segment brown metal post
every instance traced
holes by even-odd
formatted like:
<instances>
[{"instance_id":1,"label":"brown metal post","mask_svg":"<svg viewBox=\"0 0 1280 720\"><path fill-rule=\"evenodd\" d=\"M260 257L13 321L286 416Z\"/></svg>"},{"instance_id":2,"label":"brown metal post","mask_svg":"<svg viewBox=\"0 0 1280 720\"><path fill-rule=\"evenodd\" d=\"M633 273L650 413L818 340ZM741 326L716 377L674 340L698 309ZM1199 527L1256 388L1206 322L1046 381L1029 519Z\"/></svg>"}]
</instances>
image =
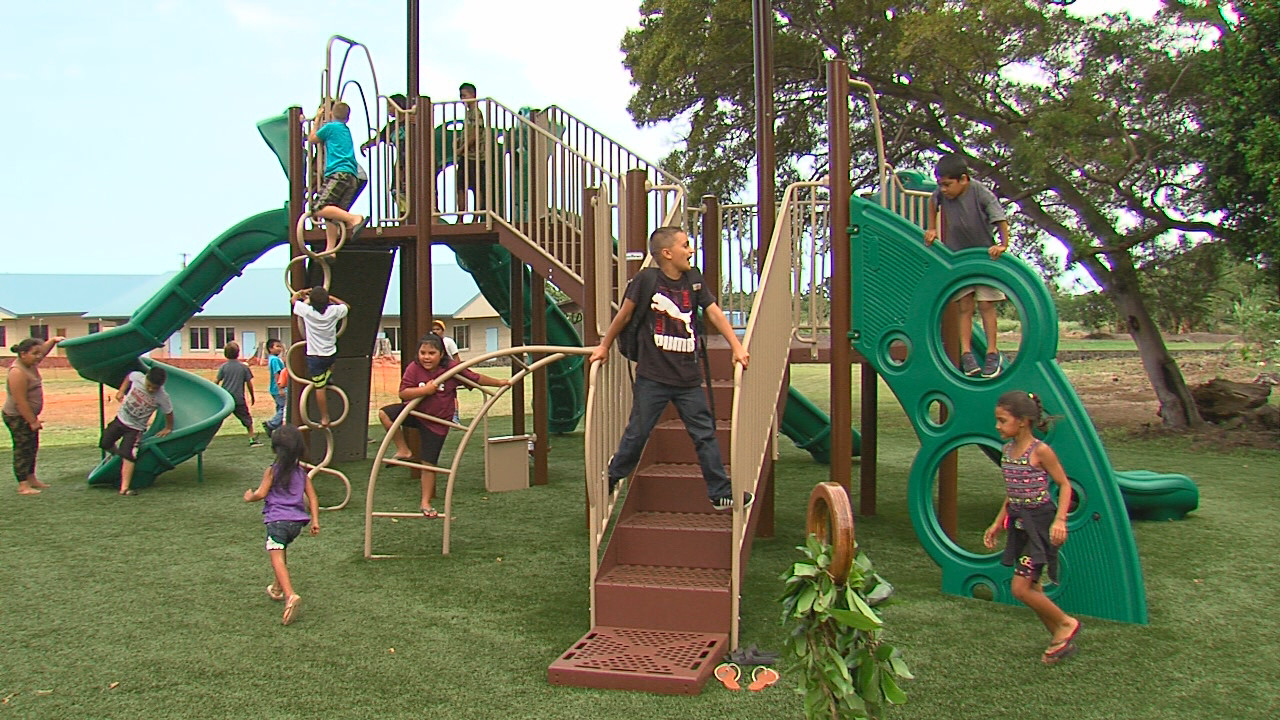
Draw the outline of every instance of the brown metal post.
<instances>
[{"instance_id":1,"label":"brown metal post","mask_svg":"<svg viewBox=\"0 0 1280 720\"><path fill-rule=\"evenodd\" d=\"M510 265L509 296L509 324L511 331L511 347L524 345L525 306L524 297L524 265L515 256L511 256ZM512 387L510 391L512 400L512 434L522 434L526 432L526 419L525 415L526 401L525 385L523 382ZM513 363L512 368L513 375L519 369Z\"/></svg>"},{"instance_id":2,"label":"brown metal post","mask_svg":"<svg viewBox=\"0 0 1280 720\"><path fill-rule=\"evenodd\" d=\"M410 187L421 187L428 191L411 200L411 206L416 206L416 241L417 249L414 276L417 297L416 301L417 317L414 341L430 332L433 319L431 262L432 258L432 219L430 209L434 194L434 174L431 169L431 105L429 97L421 97L416 104L421 114L416 123L418 130L418 141L415 153L417 178L432 178L431 182L421 182Z\"/></svg>"},{"instance_id":3,"label":"brown metal post","mask_svg":"<svg viewBox=\"0 0 1280 720\"><path fill-rule=\"evenodd\" d=\"M304 141L302 133L302 109L295 106L288 109L289 145L289 206L287 231L292 238L299 219L305 212L306 161ZM299 383L290 383L286 422L298 422L298 404L302 389ZM301 289L307 285L305 262L295 262L290 265L289 281L292 288ZM302 378L307 375L302 354L291 352L286 360L292 360L291 371ZM291 326L290 346L303 340L303 333L297 317L293 315L290 307ZM290 246L291 261L302 254L291 241Z\"/></svg>"},{"instance_id":4,"label":"brown metal post","mask_svg":"<svg viewBox=\"0 0 1280 720\"><path fill-rule=\"evenodd\" d=\"M419 81L418 74L419 70L420 30L420 5L419 0L407 0L407 50L406 95L410 102L417 99L419 91Z\"/></svg>"},{"instance_id":5,"label":"brown metal post","mask_svg":"<svg viewBox=\"0 0 1280 720\"><path fill-rule=\"evenodd\" d=\"M534 459L534 477L532 481L533 485L544 485L548 483L547 449L549 440L549 398L548 367L542 367L534 372L533 405L534 432L537 436ZM547 345L547 320L546 280L544 276L534 272L531 285L531 332L534 345Z\"/></svg>"},{"instance_id":6,"label":"brown metal post","mask_svg":"<svg viewBox=\"0 0 1280 720\"><path fill-rule=\"evenodd\" d=\"M945 456L939 464L937 473L938 499L937 507L939 524L948 537L955 539L958 531L958 452L954 451ZM941 334L945 353L952 363L958 365L959 357L959 347L958 309L954 302L948 302L943 312ZM940 422L946 422L948 415L946 408L940 407Z\"/></svg>"},{"instance_id":7,"label":"brown metal post","mask_svg":"<svg viewBox=\"0 0 1280 720\"><path fill-rule=\"evenodd\" d=\"M717 195L705 195L702 199L702 236L701 243L702 260L701 269L705 284L720 304L724 305L719 296L721 287L720 278L722 248L720 208Z\"/></svg>"},{"instance_id":8,"label":"brown metal post","mask_svg":"<svg viewBox=\"0 0 1280 720\"><path fill-rule=\"evenodd\" d=\"M876 471L878 432L878 375L870 363L862 363L860 367L861 383L861 402L860 423L862 429L860 459L860 482L859 513L865 516L876 515L877 477Z\"/></svg>"},{"instance_id":9,"label":"brown metal post","mask_svg":"<svg viewBox=\"0 0 1280 720\"><path fill-rule=\"evenodd\" d=\"M638 272L648 252L647 200L646 173L641 169L633 169L626 172L626 207L627 217L622 220L627 228L626 259L627 277L631 278ZM633 253L639 253L637 258Z\"/></svg>"},{"instance_id":10,"label":"brown metal post","mask_svg":"<svg viewBox=\"0 0 1280 720\"><path fill-rule=\"evenodd\" d=\"M830 245L832 249L831 305L831 355L830 378L831 408L831 455L830 478L848 491L850 487L852 447L850 429L852 425L851 376L851 350L848 336L851 326L851 287L850 248L848 233L851 190L850 177L849 88L847 64L842 60L832 60L827 67L830 193Z\"/></svg>"},{"instance_id":11,"label":"brown metal post","mask_svg":"<svg viewBox=\"0 0 1280 720\"><path fill-rule=\"evenodd\" d=\"M755 125L756 135L758 234L759 244L757 255L758 270L762 273L772 236L776 213L776 196L775 185L776 163L774 127L774 90L773 53L774 15L771 0L752 0L754 65L755 75Z\"/></svg>"}]
</instances>

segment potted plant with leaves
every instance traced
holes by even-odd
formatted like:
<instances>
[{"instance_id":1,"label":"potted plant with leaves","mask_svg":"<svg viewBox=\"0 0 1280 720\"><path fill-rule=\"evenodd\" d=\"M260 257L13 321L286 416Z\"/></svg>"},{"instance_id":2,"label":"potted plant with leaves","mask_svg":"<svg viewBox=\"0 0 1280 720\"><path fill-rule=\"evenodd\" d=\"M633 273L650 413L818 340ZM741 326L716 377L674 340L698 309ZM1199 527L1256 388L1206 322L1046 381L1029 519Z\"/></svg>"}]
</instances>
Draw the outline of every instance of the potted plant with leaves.
<instances>
[{"instance_id":1,"label":"potted plant with leaves","mask_svg":"<svg viewBox=\"0 0 1280 720\"><path fill-rule=\"evenodd\" d=\"M887 707L907 700L897 681L913 679L898 650L883 639L883 620L876 608L888 601L894 591L891 585L875 572L868 557L857 549L853 539L852 512L845 492L838 484L824 483L816 487L809 506L809 532L805 544L798 547L804 557L783 574L783 624L789 627L785 650L799 665L799 680L806 718L863 718L873 720L880 718Z\"/></svg>"}]
</instances>

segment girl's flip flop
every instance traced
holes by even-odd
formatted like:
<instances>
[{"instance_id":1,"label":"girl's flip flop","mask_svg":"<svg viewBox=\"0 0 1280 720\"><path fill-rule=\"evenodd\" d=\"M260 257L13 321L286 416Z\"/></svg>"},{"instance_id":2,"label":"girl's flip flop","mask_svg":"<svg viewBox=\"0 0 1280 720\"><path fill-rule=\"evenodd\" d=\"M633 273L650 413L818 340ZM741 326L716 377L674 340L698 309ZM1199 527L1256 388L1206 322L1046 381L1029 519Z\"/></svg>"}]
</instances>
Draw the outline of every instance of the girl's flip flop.
<instances>
[{"instance_id":1,"label":"girl's flip flop","mask_svg":"<svg viewBox=\"0 0 1280 720\"><path fill-rule=\"evenodd\" d=\"M727 689L734 691L740 690L741 688L738 682L741 676L741 670L739 666L730 662L726 662L721 664L715 668L714 675Z\"/></svg>"},{"instance_id":2,"label":"girl's flip flop","mask_svg":"<svg viewBox=\"0 0 1280 720\"><path fill-rule=\"evenodd\" d=\"M749 691L758 692L776 683L780 678L779 673L772 668L764 666L756 667L752 674L752 682L748 687Z\"/></svg>"},{"instance_id":3,"label":"girl's flip flop","mask_svg":"<svg viewBox=\"0 0 1280 720\"><path fill-rule=\"evenodd\" d=\"M1047 650L1042 657L1042 663L1049 665L1053 665L1075 654L1078 649L1074 642L1070 641L1066 641L1055 649Z\"/></svg>"}]
</instances>

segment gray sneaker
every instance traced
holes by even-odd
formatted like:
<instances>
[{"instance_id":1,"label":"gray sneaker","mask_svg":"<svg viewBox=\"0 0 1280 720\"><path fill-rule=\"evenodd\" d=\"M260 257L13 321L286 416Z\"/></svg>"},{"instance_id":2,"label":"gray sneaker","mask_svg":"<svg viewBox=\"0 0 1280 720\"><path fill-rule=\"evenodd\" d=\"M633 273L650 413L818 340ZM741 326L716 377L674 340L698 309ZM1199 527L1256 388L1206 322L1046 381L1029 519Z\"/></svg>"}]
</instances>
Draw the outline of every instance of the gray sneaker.
<instances>
[{"instance_id":1,"label":"gray sneaker","mask_svg":"<svg viewBox=\"0 0 1280 720\"><path fill-rule=\"evenodd\" d=\"M972 352L967 352L962 354L960 362L960 370L967 376L971 376L978 375L982 370Z\"/></svg>"},{"instance_id":2,"label":"gray sneaker","mask_svg":"<svg viewBox=\"0 0 1280 720\"><path fill-rule=\"evenodd\" d=\"M733 510L734 504L732 496L725 496L711 500L713 507L718 511ZM743 510L748 509L753 505L754 499L754 495L749 492L743 492Z\"/></svg>"},{"instance_id":3,"label":"gray sneaker","mask_svg":"<svg viewBox=\"0 0 1280 720\"><path fill-rule=\"evenodd\" d=\"M1001 374L1003 357L1001 353L997 352L993 352L986 355L984 364L981 370L982 377L987 378L994 378Z\"/></svg>"}]
</instances>

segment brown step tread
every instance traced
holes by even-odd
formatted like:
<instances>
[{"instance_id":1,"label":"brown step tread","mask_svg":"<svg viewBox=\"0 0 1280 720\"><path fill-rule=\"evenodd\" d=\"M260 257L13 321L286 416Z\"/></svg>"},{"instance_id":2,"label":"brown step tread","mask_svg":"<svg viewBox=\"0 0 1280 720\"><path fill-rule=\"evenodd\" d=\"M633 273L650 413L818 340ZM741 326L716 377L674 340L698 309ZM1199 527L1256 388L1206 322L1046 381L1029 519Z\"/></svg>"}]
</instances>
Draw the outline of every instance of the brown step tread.
<instances>
[{"instance_id":1,"label":"brown step tread","mask_svg":"<svg viewBox=\"0 0 1280 720\"><path fill-rule=\"evenodd\" d=\"M618 523L618 527L624 527L640 529L710 531L732 531L732 513L712 511L705 513L643 511L637 512Z\"/></svg>"},{"instance_id":2,"label":"brown step tread","mask_svg":"<svg viewBox=\"0 0 1280 720\"><path fill-rule=\"evenodd\" d=\"M548 680L551 684L584 687L631 690L671 694L697 694L711 677L717 664L728 650L728 635L721 633L680 632L604 626L593 628L548 667Z\"/></svg>"},{"instance_id":3,"label":"brown step tread","mask_svg":"<svg viewBox=\"0 0 1280 720\"><path fill-rule=\"evenodd\" d=\"M731 571L727 569L619 564L597 579L597 583L604 585L685 590L693 590L726 591L730 586Z\"/></svg>"},{"instance_id":4,"label":"brown step tread","mask_svg":"<svg viewBox=\"0 0 1280 720\"><path fill-rule=\"evenodd\" d=\"M695 463L653 463L637 470L636 474L651 478L668 478L679 479L692 478L701 483L703 478L700 466ZM727 462L725 466L726 474L731 470Z\"/></svg>"}]
</instances>

